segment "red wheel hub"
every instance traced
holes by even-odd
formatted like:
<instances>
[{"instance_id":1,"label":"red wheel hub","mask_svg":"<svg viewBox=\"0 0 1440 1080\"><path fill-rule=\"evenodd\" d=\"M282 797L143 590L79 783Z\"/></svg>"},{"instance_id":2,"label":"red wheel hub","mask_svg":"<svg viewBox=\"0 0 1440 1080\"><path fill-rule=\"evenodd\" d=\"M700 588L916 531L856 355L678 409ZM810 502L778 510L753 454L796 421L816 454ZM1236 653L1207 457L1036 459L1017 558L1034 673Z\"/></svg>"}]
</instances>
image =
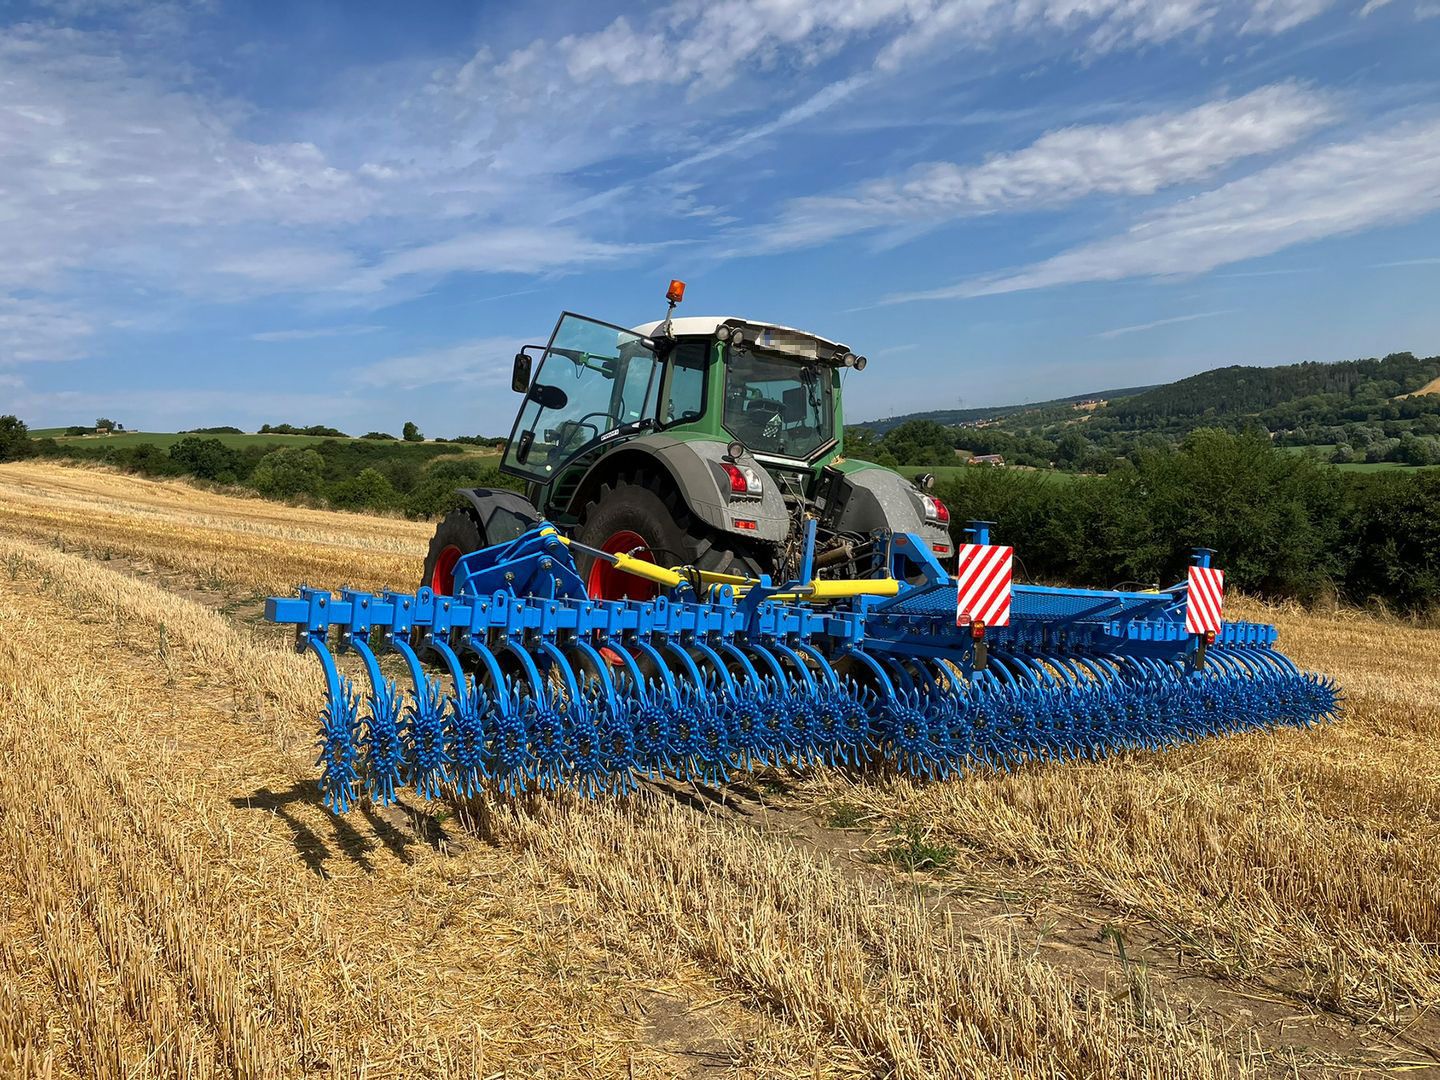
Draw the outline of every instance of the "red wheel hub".
<instances>
[{"instance_id":1,"label":"red wheel hub","mask_svg":"<svg viewBox=\"0 0 1440 1080\"><path fill-rule=\"evenodd\" d=\"M432 591L438 595L452 595L454 585L454 569L463 553L458 546L450 545L443 549L438 556L432 575L430 585Z\"/></svg>"},{"instance_id":2,"label":"red wheel hub","mask_svg":"<svg viewBox=\"0 0 1440 1080\"><path fill-rule=\"evenodd\" d=\"M658 586L634 575L626 573L597 558L589 569L587 591L592 599L618 600L622 599L653 600L658 594ZM600 550L610 554L624 553L648 562L654 562L648 543L642 536L632 530L621 530L614 533L600 545Z\"/></svg>"}]
</instances>

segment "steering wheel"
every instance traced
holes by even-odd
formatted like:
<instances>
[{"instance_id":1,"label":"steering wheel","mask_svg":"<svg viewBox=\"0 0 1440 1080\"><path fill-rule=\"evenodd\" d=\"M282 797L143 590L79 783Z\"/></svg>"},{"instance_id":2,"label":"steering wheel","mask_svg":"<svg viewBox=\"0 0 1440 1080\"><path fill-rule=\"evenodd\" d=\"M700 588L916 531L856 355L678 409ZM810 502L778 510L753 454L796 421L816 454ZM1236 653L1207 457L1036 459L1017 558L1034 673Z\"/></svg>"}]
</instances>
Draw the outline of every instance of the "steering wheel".
<instances>
[{"instance_id":1,"label":"steering wheel","mask_svg":"<svg viewBox=\"0 0 1440 1080\"><path fill-rule=\"evenodd\" d=\"M585 414L573 421L565 421L567 434L557 445L557 450L564 451L570 449L581 442L577 437L580 431L587 428L593 433L590 439L598 439L601 433L600 423L587 423L592 417L600 419L608 423L610 419L608 412L598 411Z\"/></svg>"}]
</instances>

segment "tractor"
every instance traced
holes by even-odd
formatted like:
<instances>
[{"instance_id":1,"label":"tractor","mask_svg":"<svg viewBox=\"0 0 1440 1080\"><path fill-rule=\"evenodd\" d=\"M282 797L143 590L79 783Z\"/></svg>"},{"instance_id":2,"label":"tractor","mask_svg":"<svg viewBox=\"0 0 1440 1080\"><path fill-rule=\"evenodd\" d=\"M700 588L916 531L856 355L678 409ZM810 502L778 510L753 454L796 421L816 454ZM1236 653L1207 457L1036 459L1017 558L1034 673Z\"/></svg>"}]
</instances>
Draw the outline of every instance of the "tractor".
<instances>
[{"instance_id":1,"label":"tractor","mask_svg":"<svg viewBox=\"0 0 1440 1080\"><path fill-rule=\"evenodd\" d=\"M685 283L670 282L666 318L629 329L568 312L561 314L546 346L527 345L513 358L512 389L523 397L499 468L526 484L526 496L495 489L461 489L461 505L440 521L426 558L421 584L442 595L452 595L456 563L469 553L514 539L544 519L574 536L581 579L595 600L652 599L657 587L591 551L740 577L792 577L801 563L807 520L816 522L811 551L817 577L861 578L888 564L878 549L896 534L919 536L942 565L954 557L947 507L930 493L931 477L912 482L881 465L845 458L842 392L847 372L863 372L868 361L841 343L785 326L736 317L674 317Z\"/></svg>"}]
</instances>

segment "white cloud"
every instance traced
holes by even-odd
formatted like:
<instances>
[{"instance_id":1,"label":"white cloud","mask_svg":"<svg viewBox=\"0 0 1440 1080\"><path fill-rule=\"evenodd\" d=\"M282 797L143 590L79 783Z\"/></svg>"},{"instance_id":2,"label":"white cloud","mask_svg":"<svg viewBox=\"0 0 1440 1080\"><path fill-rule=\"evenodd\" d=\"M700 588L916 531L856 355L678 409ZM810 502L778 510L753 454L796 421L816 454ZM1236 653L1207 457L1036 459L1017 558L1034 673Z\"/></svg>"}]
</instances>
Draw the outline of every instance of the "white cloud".
<instances>
[{"instance_id":1,"label":"white cloud","mask_svg":"<svg viewBox=\"0 0 1440 1080\"><path fill-rule=\"evenodd\" d=\"M436 276L466 270L515 273L536 273L608 261L650 250L647 246L604 243L588 239L576 229L557 227L499 227L460 235L396 252L350 277L343 287L358 291L376 290L395 280L413 275Z\"/></svg>"},{"instance_id":2,"label":"white cloud","mask_svg":"<svg viewBox=\"0 0 1440 1080\"><path fill-rule=\"evenodd\" d=\"M785 110L773 120L753 127L736 135L718 142L666 167L662 172L667 174L686 171L696 165L729 155L740 149L812 118L850 98L874 80L867 74L854 76L829 84L802 102Z\"/></svg>"},{"instance_id":3,"label":"white cloud","mask_svg":"<svg viewBox=\"0 0 1440 1080\"><path fill-rule=\"evenodd\" d=\"M1188 322L1233 313L1235 309L1194 313L1157 320L1145 323L1111 329L1099 333L1093 336L1103 339L1109 339L1170 325Z\"/></svg>"},{"instance_id":4,"label":"white cloud","mask_svg":"<svg viewBox=\"0 0 1440 1080\"><path fill-rule=\"evenodd\" d=\"M384 327L368 324L352 324L336 326L268 331L252 334L251 339L256 341L274 343L301 341L340 336L354 336L380 331Z\"/></svg>"},{"instance_id":5,"label":"white cloud","mask_svg":"<svg viewBox=\"0 0 1440 1080\"><path fill-rule=\"evenodd\" d=\"M1276 252L1297 244L1415 219L1440 209L1440 120L1406 123L1383 132L1319 148L1170 207L1146 215L1124 234L1081 246L1017 272L965 282L942 289L892 297L891 301L969 297L1091 281L1110 281L1143 276L1189 275Z\"/></svg>"},{"instance_id":6,"label":"white cloud","mask_svg":"<svg viewBox=\"0 0 1440 1080\"><path fill-rule=\"evenodd\" d=\"M356 369L352 374L353 386L409 390L430 386L460 384L508 388L513 356L525 340L513 337L491 337L464 342L454 345L386 359Z\"/></svg>"},{"instance_id":7,"label":"white cloud","mask_svg":"<svg viewBox=\"0 0 1440 1080\"><path fill-rule=\"evenodd\" d=\"M977 166L938 162L917 167L901 178L873 181L851 195L806 197L792 201L778 222L755 231L749 250L782 250L881 227L898 227L909 230L963 217L1003 211L1054 206L1095 194L1145 196L1174 185L1200 180L1239 160L1287 147L1334 119L1337 110L1329 95L1288 83L1263 88L1236 98L1212 102L1184 111L1153 114L1117 124L1072 126L1047 133L1022 150L993 155Z\"/></svg>"},{"instance_id":8,"label":"white cloud","mask_svg":"<svg viewBox=\"0 0 1440 1080\"><path fill-rule=\"evenodd\" d=\"M39 362L69 360L83 354L85 344L95 330L90 321L65 306L45 300L0 296L0 367Z\"/></svg>"},{"instance_id":9,"label":"white cloud","mask_svg":"<svg viewBox=\"0 0 1440 1080\"><path fill-rule=\"evenodd\" d=\"M0 111L0 244L0 286L35 288L52 284L60 273L77 268L113 268L117 249L134 237L187 229L343 223L364 217L374 197L352 174L331 166L317 147L303 142L257 143L234 135L232 117L126 63L119 55L119 42L104 34L82 34L22 25L0 32L0 61L4 90Z\"/></svg>"},{"instance_id":10,"label":"white cloud","mask_svg":"<svg viewBox=\"0 0 1440 1080\"><path fill-rule=\"evenodd\" d=\"M1334 0L1257 0L1250 15L1242 26L1242 32L1276 34L1285 32L1316 17L1332 6Z\"/></svg>"},{"instance_id":11,"label":"white cloud","mask_svg":"<svg viewBox=\"0 0 1440 1080\"><path fill-rule=\"evenodd\" d=\"M320 290L357 272L359 268L353 254L323 247L283 246L252 248L221 256L197 269L215 274L243 279L263 290Z\"/></svg>"},{"instance_id":12,"label":"white cloud","mask_svg":"<svg viewBox=\"0 0 1440 1080\"><path fill-rule=\"evenodd\" d=\"M565 36L550 49L577 83L605 80L624 86L650 82L691 84L702 92L726 86L742 71L771 68L783 62L808 67L859 40L881 38L877 62L883 70L895 71L916 54L942 47L991 48L1008 35L1081 35L1084 52L1095 54L1217 34L1273 34L1288 31L1324 11L1334 0L1123 0L898 0L847 0L837 3L815 3L810 0L679 0L636 23L622 15L597 32ZM509 57L504 65L534 70L541 53L535 46Z\"/></svg>"},{"instance_id":13,"label":"white cloud","mask_svg":"<svg viewBox=\"0 0 1440 1080\"><path fill-rule=\"evenodd\" d=\"M882 67L898 69L915 55L957 42L978 46L994 46L1007 36L1018 34L1081 35L1081 52L1089 56L1183 40L1200 41L1221 34L1274 34L1287 31L1321 13L1333 0L1259 0L1258 4L1221 0L1035 0L1026 4L1007 0L936 0L913 25L883 49L878 60Z\"/></svg>"},{"instance_id":14,"label":"white cloud","mask_svg":"<svg viewBox=\"0 0 1440 1080\"><path fill-rule=\"evenodd\" d=\"M1440 257L1429 257L1392 261L1374 264L1374 268L1387 268L1440 265Z\"/></svg>"},{"instance_id":15,"label":"white cloud","mask_svg":"<svg viewBox=\"0 0 1440 1080\"><path fill-rule=\"evenodd\" d=\"M322 151L316 141L246 138L239 131L260 129L248 107L203 92L173 46L157 47L135 27L149 17L143 5L119 4L122 28L76 30L39 22L0 27L0 252L0 296L79 297L82 290L125 288L135 303L175 294L227 302L265 294L368 296L375 303L387 283L409 275L452 271L545 272L616 258L641 249L593 239L590 222L559 232L496 228L496 220L545 221L575 196L556 176L615 152L602 137L567 139L562 127L577 129L582 99L557 106L549 132L519 123L536 103L523 95L524 84L503 88L481 106L483 134L453 99L439 102L415 93L423 78L353 102L368 115L353 124L341 111L309 124L333 152ZM11 358L34 354L28 337L0 345ZM64 14L91 19L91 0L66 0ZM335 132L353 129L361 136L357 147ZM383 128L371 130L375 115L387 117ZM414 140L438 140L438 151Z\"/></svg>"},{"instance_id":16,"label":"white cloud","mask_svg":"<svg viewBox=\"0 0 1440 1080\"><path fill-rule=\"evenodd\" d=\"M13 406L17 414L34 427L85 422L98 415L112 416L131 430L172 431L195 424L232 424L254 430L262 423L309 422L311 417L325 417L331 423L347 424L369 404L334 394L304 393L220 390L179 387L158 389L39 390L19 393Z\"/></svg>"}]
</instances>

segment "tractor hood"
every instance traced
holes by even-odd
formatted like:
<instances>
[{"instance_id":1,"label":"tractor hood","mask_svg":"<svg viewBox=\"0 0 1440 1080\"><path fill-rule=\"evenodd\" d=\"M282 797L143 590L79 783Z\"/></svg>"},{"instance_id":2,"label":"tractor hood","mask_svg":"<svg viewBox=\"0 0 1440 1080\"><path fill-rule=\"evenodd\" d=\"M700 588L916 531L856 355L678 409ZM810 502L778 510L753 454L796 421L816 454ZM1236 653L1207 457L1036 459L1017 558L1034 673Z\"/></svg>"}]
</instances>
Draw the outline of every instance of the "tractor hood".
<instances>
[{"instance_id":1,"label":"tractor hood","mask_svg":"<svg viewBox=\"0 0 1440 1080\"><path fill-rule=\"evenodd\" d=\"M750 349L805 360L837 365L845 364L844 358L851 355L848 346L805 331L777 324L764 323L738 317L697 316L676 318L671 321L671 334L676 337L699 336L709 337L720 335L735 344L743 344ZM632 332L647 337L654 336L664 321L656 321L631 328Z\"/></svg>"}]
</instances>

